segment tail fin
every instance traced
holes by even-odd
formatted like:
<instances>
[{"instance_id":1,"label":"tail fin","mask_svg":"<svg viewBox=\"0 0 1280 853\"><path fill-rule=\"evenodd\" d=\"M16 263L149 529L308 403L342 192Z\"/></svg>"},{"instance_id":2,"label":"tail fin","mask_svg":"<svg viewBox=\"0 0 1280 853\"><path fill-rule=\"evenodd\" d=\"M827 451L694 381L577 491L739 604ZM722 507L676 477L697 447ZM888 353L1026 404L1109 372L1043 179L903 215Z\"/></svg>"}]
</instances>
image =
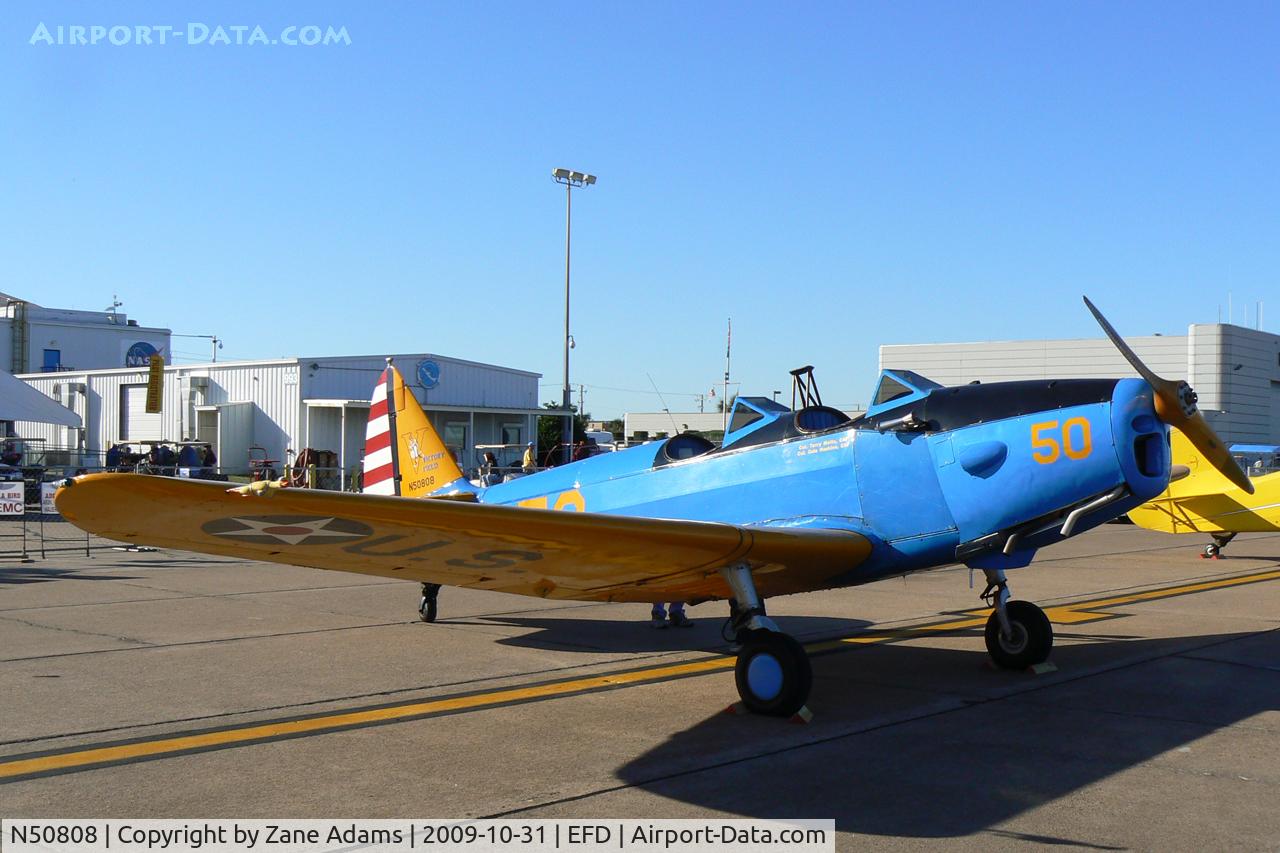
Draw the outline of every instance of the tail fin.
<instances>
[{"instance_id":1,"label":"tail fin","mask_svg":"<svg viewBox=\"0 0 1280 853\"><path fill-rule=\"evenodd\" d=\"M427 495L460 480L469 487L450 452L436 432L410 389L406 387L399 371L389 363L374 388L366 436L363 491L372 494L418 497Z\"/></svg>"},{"instance_id":2,"label":"tail fin","mask_svg":"<svg viewBox=\"0 0 1280 853\"><path fill-rule=\"evenodd\" d=\"M1217 471L1209 461L1201 454L1184 434L1176 428L1170 427L1172 462L1175 466L1183 466L1189 470L1189 474L1171 482L1167 495L1173 498L1241 491L1231 481Z\"/></svg>"}]
</instances>

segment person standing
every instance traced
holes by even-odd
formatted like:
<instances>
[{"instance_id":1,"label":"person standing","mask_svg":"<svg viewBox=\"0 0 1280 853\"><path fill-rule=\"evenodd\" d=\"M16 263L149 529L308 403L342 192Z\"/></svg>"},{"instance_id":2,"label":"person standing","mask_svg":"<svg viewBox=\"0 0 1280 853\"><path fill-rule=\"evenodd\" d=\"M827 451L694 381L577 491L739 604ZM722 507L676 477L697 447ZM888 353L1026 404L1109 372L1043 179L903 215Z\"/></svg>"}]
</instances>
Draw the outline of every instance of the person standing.
<instances>
[{"instance_id":1,"label":"person standing","mask_svg":"<svg viewBox=\"0 0 1280 853\"><path fill-rule=\"evenodd\" d=\"M528 442L522 460L522 469L524 473L529 474L536 472L536 461L535 446L533 442Z\"/></svg>"},{"instance_id":2,"label":"person standing","mask_svg":"<svg viewBox=\"0 0 1280 853\"><path fill-rule=\"evenodd\" d=\"M482 471L482 480L486 486L492 486L502 482L503 476L499 468L498 460L492 451L485 451L483 458Z\"/></svg>"}]
</instances>

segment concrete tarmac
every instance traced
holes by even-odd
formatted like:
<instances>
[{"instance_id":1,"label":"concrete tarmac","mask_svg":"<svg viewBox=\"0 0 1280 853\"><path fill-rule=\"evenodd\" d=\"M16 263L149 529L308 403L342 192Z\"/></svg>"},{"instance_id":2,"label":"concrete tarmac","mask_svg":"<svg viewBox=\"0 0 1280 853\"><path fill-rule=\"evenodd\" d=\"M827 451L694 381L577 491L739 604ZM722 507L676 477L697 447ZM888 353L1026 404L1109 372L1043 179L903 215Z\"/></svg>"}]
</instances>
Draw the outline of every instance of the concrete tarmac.
<instances>
[{"instance_id":1,"label":"concrete tarmac","mask_svg":"<svg viewBox=\"0 0 1280 853\"><path fill-rule=\"evenodd\" d=\"M834 817L841 849L1018 849L1034 845L1137 850L1280 850L1280 534L1243 535L1216 562L1198 558L1203 541L1111 524L1045 551L1032 567L1011 573L1013 597L1037 601L1056 623L1055 671L1038 675L991 670L974 613L982 606L961 567L856 588L772 599L769 612L814 653L810 724L723 713L737 698L721 629L723 602L692 607L693 629L652 631L645 606L565 603L445 588L436 625L416 620L417 585L352 575L168 552L105 551L0 567L0 817Z\"/></svg>"}]
</instances>

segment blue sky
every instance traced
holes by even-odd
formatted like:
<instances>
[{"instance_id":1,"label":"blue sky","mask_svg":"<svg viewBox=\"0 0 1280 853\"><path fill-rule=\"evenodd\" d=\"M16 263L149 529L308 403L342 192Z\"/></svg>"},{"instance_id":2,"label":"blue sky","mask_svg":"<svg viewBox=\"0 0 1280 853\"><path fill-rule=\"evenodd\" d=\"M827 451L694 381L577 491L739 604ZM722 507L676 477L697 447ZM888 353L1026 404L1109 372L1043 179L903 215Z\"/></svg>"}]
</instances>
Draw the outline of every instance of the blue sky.
<instances>
[{"instance_id":1,"label":"blue sky","mask_svg":"<svg viewBox=\"0 0 1280 853\"><path fill-rule=\"evenodd\" d=\"M1191 322L1215 322L1232 294L1238 321L1252 325L1255 300L1280 319L1280 168L1280 6L1163 3L517 4L217 5L159 14L160 5L8 3L0 31L0 242L5 290L54 307L104 309L115 292L141 323L224 338L223 359L423 350L542 372L544 400L558 399L562 368L564 193L548 175L556 165L597 173L599 184L574 196L572 382L587 384L586 408L599 417L659 407L649 376L676 410L723 379L725 319L734 317L734 377L749 394L787 389L787 369L814 363L826 401L848 406L868 399L880 344L1098 335L1078 296L1088 292L1124 334L1179 333ZM176 25L259 25L270 38L292 25L346 27L350 45L30 45L38 25ZM200 356L205 342L186 340L174 350Z\"/></svg>"}]
</instances>

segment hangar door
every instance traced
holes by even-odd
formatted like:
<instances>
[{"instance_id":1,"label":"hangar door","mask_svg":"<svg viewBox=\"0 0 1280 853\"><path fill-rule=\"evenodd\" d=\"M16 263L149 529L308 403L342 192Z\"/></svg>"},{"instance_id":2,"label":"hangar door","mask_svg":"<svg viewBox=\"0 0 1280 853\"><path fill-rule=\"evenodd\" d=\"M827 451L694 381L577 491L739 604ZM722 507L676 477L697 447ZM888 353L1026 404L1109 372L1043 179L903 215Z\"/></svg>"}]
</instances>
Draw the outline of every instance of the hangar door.
<instances>
[{"instance_id":1,"label":"hangar door","mask_svg":"<svg viewBox=\"0 0 1280 853\"><path fill-rule=\"evenodd\" d=\"M146 413L147 384L121 386L120 429L120 440L125 441L150 440L164 439L162 432L163 428L161 413Z\"/></svg>"},{"instance_id":2,"label":"hangar door","mask_svg":"<svg viewBox=\"0 0 1280 853\"><path fill-rule=\"evenodd\" d=\"M254 442L253 426L254 416L254 403L245 401L201 406L196 406L196 439L211 443L218 460L218 464L223 473L243 474L248 472L248 449Z\"/></svg>"}]
</instances>

